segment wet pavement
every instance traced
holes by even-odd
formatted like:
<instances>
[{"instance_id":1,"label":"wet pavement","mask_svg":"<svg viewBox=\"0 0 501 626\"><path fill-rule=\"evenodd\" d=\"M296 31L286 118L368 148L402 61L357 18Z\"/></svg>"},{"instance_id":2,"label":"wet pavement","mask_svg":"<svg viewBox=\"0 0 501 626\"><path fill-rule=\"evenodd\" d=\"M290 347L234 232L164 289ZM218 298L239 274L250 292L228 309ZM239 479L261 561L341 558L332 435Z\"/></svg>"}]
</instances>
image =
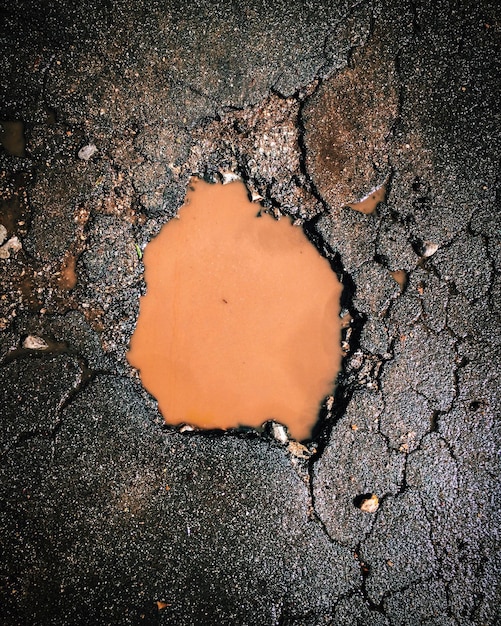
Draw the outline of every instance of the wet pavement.
<instances>
[{"instance_id":1,"label":"wet pavement","mask_svg":"<svg viewBox=\"0 0 501 626\"><path fill-rule=\"evenodd\" d=\"M259 626L382 625L484 626L501 623L499 580L500 437L498 380L501 247L499 200L501 20L498 2L259 2L49 2L42 11L38 3L19 0L1 8L0 122L7 122L0 137L0 260L1 562L0 579L2 624L237 624ZM142 250L181 206L191 174L209 180L230 178L237 173L272 216L291 216L326 257L344 285L344 365L334 397L326 399L312 440L289 441L278 426L205 433L168 427L125 357L144 291ZM348 208L384 183L387 196L371 215ZM390 272L404 270L408 280L402 289Z\"/></svg>"}]
</instances>

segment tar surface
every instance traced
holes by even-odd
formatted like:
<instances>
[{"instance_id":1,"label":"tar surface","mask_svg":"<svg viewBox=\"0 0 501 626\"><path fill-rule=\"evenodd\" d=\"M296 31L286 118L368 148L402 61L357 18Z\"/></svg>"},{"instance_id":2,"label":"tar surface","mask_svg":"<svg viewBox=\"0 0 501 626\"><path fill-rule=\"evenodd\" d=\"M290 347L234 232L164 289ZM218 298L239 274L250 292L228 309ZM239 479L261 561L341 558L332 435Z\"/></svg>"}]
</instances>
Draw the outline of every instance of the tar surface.
<instances>
[{"instance_id":1,"label":"tar surface","mask_svg":"<svg viewBox=\"0 0 501 626\"><path fill-rule=\"evenodd\" d=\"M0 146L0 406L1 424L0 591L2 624L125 624L289 626L486 626L500 624L499 485L499 314L500 310L499 113L501 15L497 2L346 1L300 2L54 1L41 3L20 0L1 6L0 121L22 133ZM344 366L335 397L326 400L320 425L310 442L297 443L272 423L263 431L197 433L167 426L125 358L144 288L141 251L181 206L190 175L222 180L237 174L273 216L290 215L328 259L344 285ZM385 183L386 199L367 216L348 207ZM401 288L390 272L406 271L407 282ZM77 282L65 280L74 265Z\"/></svg>"}]
</instances>

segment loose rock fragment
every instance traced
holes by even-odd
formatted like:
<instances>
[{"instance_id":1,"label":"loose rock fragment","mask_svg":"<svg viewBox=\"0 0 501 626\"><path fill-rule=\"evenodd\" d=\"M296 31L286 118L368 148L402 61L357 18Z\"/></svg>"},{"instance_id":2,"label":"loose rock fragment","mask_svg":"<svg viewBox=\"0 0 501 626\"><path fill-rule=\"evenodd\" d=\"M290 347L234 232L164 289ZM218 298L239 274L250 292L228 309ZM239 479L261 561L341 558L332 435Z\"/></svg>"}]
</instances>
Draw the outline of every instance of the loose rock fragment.
<instances>
[{"instance_id":1,"label":"loose rock fragment","mask_svg":"<svg viewBox=\"0 0 501 626\"><path fill-rule=\"evenodd\" d=\"M179 431L181 433L187 432L191 432L195 430L195 429L192 425L186 424L184 424L180 426Z\"/></svg>"},{"instance_id":2,"label":"loose rock fragment","mask_svg":"<svg viewBox=\"0 0 501 626\"><path fill-rule=\"evenodd\" d=\"M41 337L33 335L28 335L23 342L22 346L26 349L37 350L47 350L49 347L48 343Z\"/></svg>"},{"instance_id":3,"label":"loose rock fragment","mask_svg":"<svg viewBox=\"0 0 501 626\"><path fill-rule=\"evenodd\" d=\"M372 494L367 497L363 497L358 505L361 511L369 513L374 513L378 510L379 506L379 499L376 494Z\"/></svg>"},{"instance_id":4,"label":"loose rock fragment","mask_svg":"<svg viewBox=\"0 0 501 626\"><path fill-rule=\"evenodd\" d=\"M290 454L294 457L301 459L307 459L311 456L312 452L308 448L302 444L296 441L290 441L287 449Z\"/></svg>"},{"instance_id":5,"label":"loose rock fragment","mask_svg":"<svg viewBox=\"0 0 501 626\"><path fill-rule=\"evenodd\" d=\"M272 434L276 441L282 444L286 444L289 441L287 433L287 429L281 424L272 421L271 430Z\"/></svg>"},{"instance_id":6,"label":"loose rock fragment","mask_svg":"<svg viewBox=\"0 0 501 626\"><path fill-rule=\"evenodd\" d=\"M436 243L429 241L425 241L422 245L420 249L420 253L423 257L427 258L430 257L436 253L439 247Z\"/></svg>"},{"instance_id":7,"label":"loose rock fragment","mask_svg":"<svg viewBox=\"0 0 501 626\"><path fill-rule=\"evenodd\" d=\"M251 202L260 202L265 199L263 197L261 194L254 190L250 190L251 196Z\"/></svg>"},{"instance_id":8,"label":"loose rock fragment","mask_svg":"<svg viewBox=\"0 0 501 626\"><path fill-rule=\"evenodd\" d=\"M232 182L241 180L240 176L234 172L227 170L221 172L222 184L224 185Z\"/></svg>"},{"instance_id":9,"label":"loose rock fragment","mask_svg":"<svg viewBox=\"0 0 501 626\"><path fill-rule=\"evenodd\" d=\"M6 259L10 258L11 251L15 253L19 251L23 247L18 237L15 236L10 238L7 242L0 246L0 259Z\"/></svg>"},{"instance_id":10,"label":"loose rock fragment","mask_svg":"<svg viewBox=\"0 0 501 626\"><path fill-rule=\"evenodd\" d=\"M97 147L93 144L88 144L81 148L78 153L78 157L82 160L88 161L97 151Z\"/></svg>"}]
</instances>

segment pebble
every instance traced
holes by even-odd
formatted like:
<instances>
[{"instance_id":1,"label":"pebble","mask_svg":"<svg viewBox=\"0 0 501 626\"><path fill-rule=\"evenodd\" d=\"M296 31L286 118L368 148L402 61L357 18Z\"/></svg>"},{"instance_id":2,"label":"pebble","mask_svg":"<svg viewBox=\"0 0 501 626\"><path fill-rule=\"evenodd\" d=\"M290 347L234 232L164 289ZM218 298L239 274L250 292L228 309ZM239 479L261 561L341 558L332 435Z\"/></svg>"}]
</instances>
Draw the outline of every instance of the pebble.
<instances>
[{"instance_id":1,"label":"pebble","mask_svg":"<svg viewBox=\"0 0 501 626\"><path fill-rule=\"evenodd\" d=\"M286 428L281 424L273 422L271 428L272 434L276 441L282 444L286 444L289 441Z\"/></svg>"},{"instance_id":2,"label":"pebble","mask_svg":"<svg viewBox=\"0 0 501 626\"><path fill-rule=\"evenodd\" d=\"M428 241L426 241L422 246L421 252L422 256L426 258L430 257L437 252L438 248L439 248L438 244Z\"/></svg>"},{"instance_id":3,"label":"pebble","mask_svg":"<svg viewBox=\"0 0 501 626\"><path fill-rule=\"evenodd\" d=\"M97 147L93 144L89 144L84 146L80 149L78 153L78 157L83 160L88 161L97 151Z\"/></svg>"},{"instance_id":4,"label":"pebble","mask_svg":"<svg viewBox=\"0 0 501 626\"><path fill-rule=\"evenodd\" d=\"M34 335L28 335L23 342L22 346L26 349L37 350L46 350L49 346L46 341L42 338Z\"/></svg>"},{"instance_id":5,"label":"pebble","mask_svg":"<svg viewBox=\"0 0 501 626\"><path fill-rule=\"evenodd\" d=\"M0 259L9 259L11 251L13 252L17 252L23 247L18 237L15 236L10 238L7 242L0 246Z\"/></svg>"},{"instance_id":6,"label":"pebble","mask_svg":"<svg viewBox=\"0 0 501 626\"><path fill-rule=\"evenodd\" d=\"M240 176L234 172L227 170L223 170L225 171L221 171L222 183L224 185L232 182L241 180Z\"/></svg>"},{"instance_id":7,"label":"pebble","mask_svg":"<svg viewBox=\"0 0 501 626\"><path fill-rule=\"evenodd\" d=\"M373 494L369 497L364 499L361 503L359 507L361 511L369 513L374 513L378 510L379 506L379 499L377 495Z\"/></svg>"}]
</instances>

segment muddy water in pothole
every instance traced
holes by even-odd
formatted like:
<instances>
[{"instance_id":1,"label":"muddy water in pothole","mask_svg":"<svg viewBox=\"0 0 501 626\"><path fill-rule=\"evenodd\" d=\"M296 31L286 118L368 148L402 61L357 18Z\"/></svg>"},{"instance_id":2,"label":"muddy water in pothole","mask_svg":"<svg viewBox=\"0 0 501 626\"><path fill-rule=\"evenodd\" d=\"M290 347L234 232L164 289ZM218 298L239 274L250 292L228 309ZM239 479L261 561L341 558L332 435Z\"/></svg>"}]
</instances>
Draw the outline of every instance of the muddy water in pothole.
<instances>
[{"instance_id":1,"label":"muddy water in pothole","mask_svg":"<svg viewBox=\"0 0 501 626\"><path fill-rule=\"evenodd\" d=\"M405 289L407 282L407 272L404 270L396 270L394 271L390 271L390 274L395 281L397 282L400 287L401 292Z\"/></svg>"},{"instance_id":2,"label":"muddy water in pothole","mask_svg":"<svg viewBox=\"0 0 501 626\"><path fill-rule=\"evenodd\" d=\"M347 205L347 206L364 214L368 215L374 213L378 204L384 201L386 196L386 185L382 185L360 201L356 203L352 203Z\"/></svg>"},{"instance_id":3,"label":"muddy water in pothole","mask_svg":"<svg viewBox=\"0 0 501 626\"><path fill-rule=\"evenodd\" d=\"M63 258L60 271L57 282L60 289L68 291L72 290L76 285L77 281L76 268L76 256L69 251L68 251Z\"/></svg>"},{"instance_id":4,"label":"muddy water in pothole","mask_svg":"<svg viewBox=\"0 0 501 626\"><path fill-rule=\"evenodd\" d=\"M258 427L271 419L287 425L292 437L299 440L308 438L317 420L321 401L332 391L341 361L339 304L342 287L327 261L307 239L302 229L293 226L287 217L277 221L248 200L247 191L243 183L211 184L193 178L178 219L171 220L147 247L144 256L147 294L141 298L139 318L131 342L128 360L140 373L143 385L158 401L160 410L168 424L186 423L206 429L225 429L240 426Z\"/></svg>"},{"instance_id":5,"label":"muddy water in pothole","mask_svg":"<svg viewBox=\"0 0 501 626\"><path fill-rule=\"evenodd\" d=\"M25 141L23 133L24 131L24 124L20 121L0 121L0 143L8 154L15 156L21 157L25 156Z\"/></svg>"}]
</instances>

